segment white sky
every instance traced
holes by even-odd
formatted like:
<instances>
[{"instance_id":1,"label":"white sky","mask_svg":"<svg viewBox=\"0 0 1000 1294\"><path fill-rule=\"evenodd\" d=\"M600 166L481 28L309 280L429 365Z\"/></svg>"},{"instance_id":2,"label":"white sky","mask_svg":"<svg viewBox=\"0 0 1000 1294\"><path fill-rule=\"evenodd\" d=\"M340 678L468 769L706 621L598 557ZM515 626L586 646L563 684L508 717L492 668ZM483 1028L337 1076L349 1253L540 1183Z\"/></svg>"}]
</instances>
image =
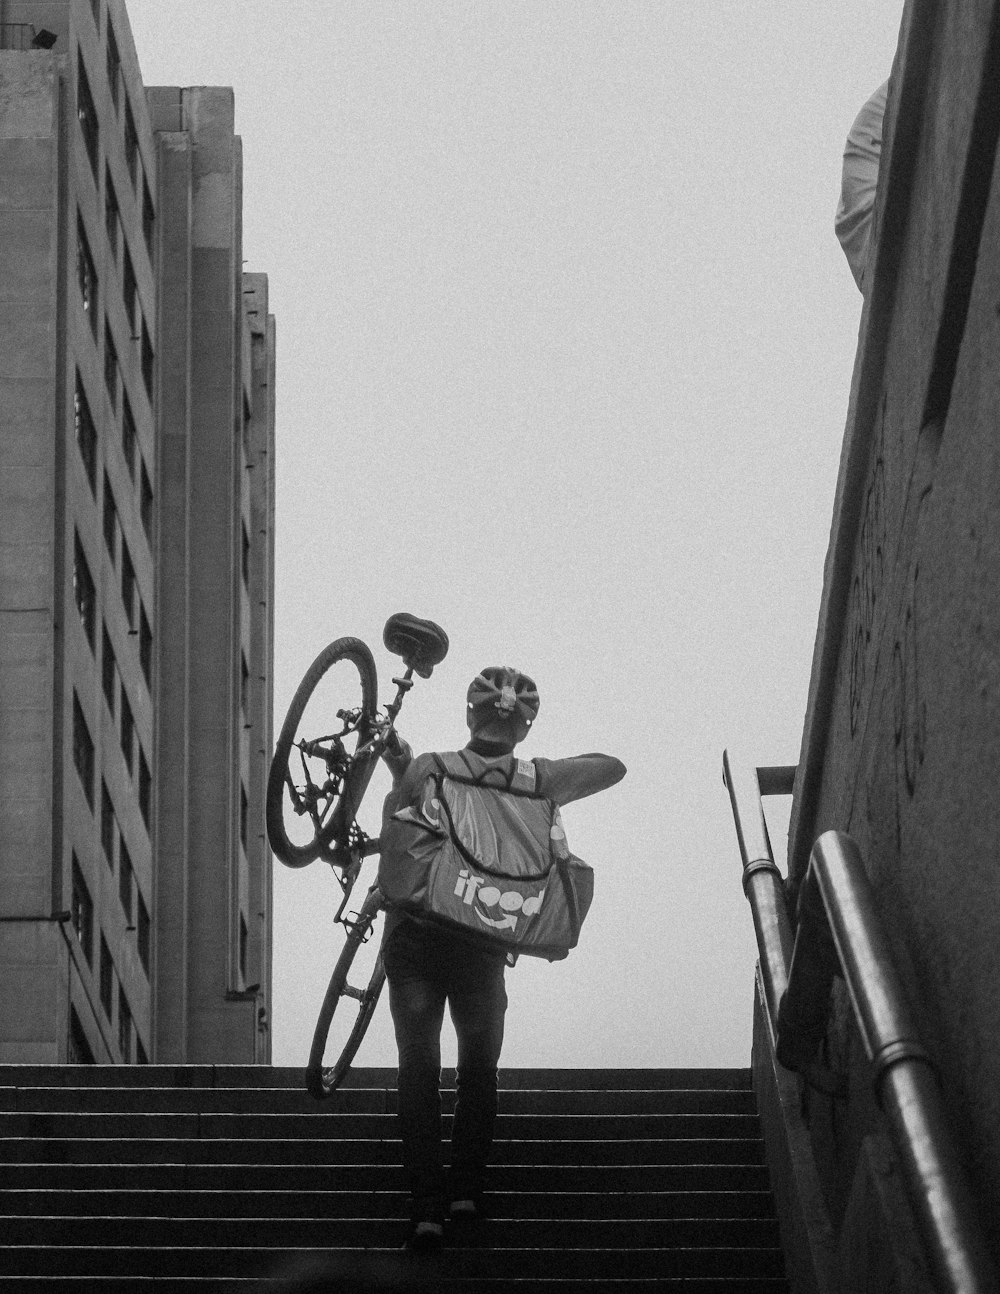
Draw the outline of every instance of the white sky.
<instances>
[{"instance_id":1,"label":"white sky","mask_svg":"<svg viewBox=\"0 0 1000 1294\"><path fill-rule=\"evenodd\" d=\"M243 247L248 269L267 272L278 331L276 729L301 674L327 640L353 633L373 646L385 694L396 661L380 647L383 620L400 608L440 621L453 642L447 661L408 698L400 726L418 750L461 745L466 683L486 663L512 663L534 675L543 697L538 723L522 753L558 756L597 749L621 756L630 772L621 786L564 812L571 846L597 870L596 898L578 950L560 965L522 961L510 975L505 1065L747 1065L755 949L720 759L727 744L766 764L797 760L861 301L832 230L843 142L856 112L892 66L902 0L843 0L819 7L792 0L438 0L269 3L248 0L129 0L133 34L146 84L233 84L245 162ZM338 937L331 925L337 887L322 863L296 873L275 865L274 1063L302 1064ZM383 1002L358 1063L395 1063L387 1003ZM775 848L783 844L788 811L772 801Z\"/></svg>"}]
</instances>

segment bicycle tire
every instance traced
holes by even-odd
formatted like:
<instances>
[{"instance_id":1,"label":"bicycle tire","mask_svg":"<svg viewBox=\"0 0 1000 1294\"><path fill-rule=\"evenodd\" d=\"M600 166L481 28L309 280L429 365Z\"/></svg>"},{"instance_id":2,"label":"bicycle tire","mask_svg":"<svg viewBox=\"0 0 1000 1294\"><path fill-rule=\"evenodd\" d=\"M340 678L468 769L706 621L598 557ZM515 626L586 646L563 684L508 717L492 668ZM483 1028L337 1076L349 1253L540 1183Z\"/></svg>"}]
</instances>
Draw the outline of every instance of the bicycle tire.
<instances>
[{"instance_id":1,"label":"bicycle tire","mask_svg":"<svg viewBox=\"0 0 1000 1294\"><path fill-rule=\"evenodd\" d=\"M366 898L356 920L349 929L347 939L334 968L320 1011L313 1037L306 1073L306 1087L316 1099L326 1099L337 1089L348 1072L376 1008L385 980L385 972L381 952L377 957L367 986L360 995L358 1015L340 1055L332 1066L324 1067L323 1058L333 1018L347 987L347 977L357 951L365 940L383 906L382 894L374 885Z\"/></svg>"},{"instance_id":2,"label":"bicycle tire","mask_svg":"<svg viewBox=\"0 0 1000 1294\"><path fill-rule=\"evenodd\" d=\"M348 660L356 666L360 677L362 700L362 728L370 729L377 707L377 678L375 662L370 650L362 640L352 637L343 637L332 642L321 651L305 674L294 695L280 732L270 766L266 791L265 815L268 838L272 851L286 867L297 868L305 866L321 856L334 862L334 854L327 848L336 835L347 835L373 771L374 761L364 761L351 765L346 774L339 798L327 822L308 844L295 844L287 834L284 815L288 765L298 726L311 696L328 670L339 661Z\"/></svg>"}]
</instances>

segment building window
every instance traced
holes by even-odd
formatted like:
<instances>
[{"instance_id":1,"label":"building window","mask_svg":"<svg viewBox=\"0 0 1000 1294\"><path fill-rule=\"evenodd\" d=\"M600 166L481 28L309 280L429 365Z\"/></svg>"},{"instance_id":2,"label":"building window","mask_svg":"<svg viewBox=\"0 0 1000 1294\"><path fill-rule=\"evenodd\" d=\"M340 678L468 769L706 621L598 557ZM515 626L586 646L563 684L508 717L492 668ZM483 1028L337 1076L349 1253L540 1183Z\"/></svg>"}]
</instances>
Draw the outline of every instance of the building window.
<instances>
[{"instance_id":1,"label":"building window","mask_svg":"<svg viewBox=\"0 0 1000 1294\"><path fill-rule=\"evenodd\" d=\"M141 468L140 495L140 511L143 528L151 547L153 540L153 506L154 500L153 489L144 461Z\"/></svg>"},{"instance_id":2,"label":"building window","mask_svg":"<svg viewBox=\"0 0 1000 1294\"><path fill-rule=\"evenodd\" d=\"M139 800L140 810L148 832L151 828L152 788L152 779L150 769L140 744L139 757Z\"/></svg>"},{"instance_id":3,"label":"building window","mask_svg":"<svg viewBox=\"0 0 1000 1294\"><path fill-rule=\"evenodd\" d=\"M153 239L154 233L155 216L153 202L148 185L144 177L143 186L143 205L142 214L143 234L151 263L154 258L154 243Z\"/></svg>"},{"instance_id":4,"label":"building window","mask_svg":"<svg viewBox=\"0 0 1000 1294\"><path fill-rule=\"evenodd\" d=\"M93 334L97 337L98 291L98 283L96 270L82 219L78 214L77 229L77 275L83 310L88 316Z\"/></svg>"},{"instance_id":5,"label":"building window","mask_svg":"<svg viewBox=\"0 0 1000 1294\"><path fill-rule=\"evenodd\" d=\"M252 416L250 405L246 395L244 392L243 405L242 430L242 440L245 459L249 463L251 455L251 448L250 431Z\"/></svg>"},{"instance_id":6,"label":"building window","mask_svg":"<svg viewBox=\"0 0 1000 1294\"><path fill-rule=\"evenodd\" d=\"M147 686L152 687L152 657L153 637L151 628L144 607L140 605L140 626L139 635L140 663Z\"/></svg>"},{"instance_id":7,"label":"building window","mask_svg":"<svg viewBox=\"0 0 1000 1294\"><path fill-rule=\"evenodd\" d=\"M78 533L74 535L74 595L81 623L92 652L95 648L96 592L94 583Z\"/></svg>"},{"instance_id":8,"label":"building window","mask_svg":"<svg viewBox=\"0 0 1000 1294\"><path fill-rule=\"evenodd\" d=\"M137 892L137 949L140 961L148 978L150 967L150 949L151 925L149 912L141 892Z\"/></svg>"},{"instance_id":9,"label":"building window","mask_svg":"<svg viewBox=\"0 0 1000 1294\"><path fill-rule=\"evenodd\" d=\"M121 76L121 61L118 47L111 24L109 19L107 35L107 73L111 99L117 112L120 106Z\"/></svg>"},{"instance_id":10,"label":"building window","mask_svg":"<svg viewBox=\"0 0 1000 1294\"><path fill-rule=\"evenodd\" d=\"M135 618L136 584L134 568L127 546L123 536L122 541L122 573L121 588L122 600L130 628L134 626Z\"/></svg>"},{"instance_id":11,"label":"building window","mask_svg":"<svg viewBox=\"0 0 1000 1294\"><path fill-rule=\"evenodd\" d=\"M151 402L153 397L154 373L154 367L155 361L153 348L145 319L143 318L141 332L141 366L144 383Z\"/></svg>"},{"instance_id":12,"label":"building window","mask_svg":"<svg viewBox=\"0 0 1000 1294\"><path fill-rule=\"evenodd\" d=\"M113 258L117 263L119 247L120 211L110 171L106 167L105 182L105 212L106 234Z\"/></svg>"},{"instance_id":13,"label":"building window","mask_svg":"<svg viewBox=\"0 0 1000 1294\"><path fill-rule=\"evenodd\" d=\"M249 718L249 670L245 655L241 650L240 702L241 711L245 720Z\"/></svg>"},{"instance_id":14,"label":"building window","mask_svg":"<svg viewBox=\"0 0 1000 1294\"><path fill-rule=\"evenodd\" d=\"M93 808L94 796L94 744L77 695L74 690L73 707L73 753L74 763L81 781L88 804Z\"/></svg>"},{"instance_id":15,"label":"building window","mask_svg":"<svg viewBox=\"0 0 1000 1294\"><path fill-rule=\"evenodd\" d=\"M137 447L137 433L133 415L127 394L123 389L122 414L122 446L123 454L131 479L135 481Z\"/></svg>"},{"instance_id":16,"label":"building window","mask_svg":"<svg viewBox=\"0 0 1000 1294\"><path fill-rule=\"evenodd\" d=\"M82 385L79 373L77 373L74 397L74 430L81 458L92 494L96 495L97 437L96 429Z\"/></svg>"},{"instance_id":17,"label":"building window","mask_svg":"<svg viewBox=\"0 0 1000 1294\"><path fill-rule=\"evenodd\" d=\"M90 893L83 876L75 853L72 855L72 893L71 916L73 927L88 965L93 965L93 904Z\"/></svg>"},{"instance_id":18,"label":"building window","mask_svg":"<svg viewBox=\"0 0 1000 1294\"><path fill-rule=\"evenodd\" d=\"M126 101L125 112L124 139L126 160L129 173L134 187L137 182L138 174L139 146L137 133L133 115L130 104Z\"/></svg>"},{"instance_id":19,"label":"building window","mask_svg":"<svg viewBox=\"0 0 1000 1294\"><path fill-rule=\"evenodd\" d=\"M133 904L132 897L133 869L130 855L123 838L119 836L119 892L121 904L129 925L133 923Z\"/></svg>"},{"instance_id":20,"label":"building window","mask_svg":"<svg viewBox=\"0 0 1000 1294\"><path fill-rule=\"evenodd\" d=\"M97 115L82 57L78 55L77 114L85 145L96 183L98 179L99 128Z\"/></svg>"},{"instance_id":21,"label":"building window","mask_svg":"<svg viewBox=\"0 0 1000 1294\"><path fill-rule=\"evenodd\" d=\"M109 326L106 321L105 330L104 376L107 391L112 408L117 411L118 395L118 374L119 370L117 352Z\"/></svg>"},{"instance_id":22,"label":"building window","mask_svg":"<svg viewBox=\"0 0 1000 1294\"><path fill-rule=\"evenodd\" d=\"M113 492L106 472L104 478L103 513L103 534L106 547L113 566L117 564L117 539L119 528L118 516Z\"/></svg>"},{"instance_id":23,"label":"building window","mask_svg":"<svg viewBox=\"0 0 1000 1294\"><path fill-rule=\"evenodd\" d=\"M113 987L114 977L113 962L109 948L102 932L100 939L99 989L101 1002L108 1020L111 1021L113 1005Z\"/></svg>"},{"instance_id":24,"label":"building window","mask_svg":"<svg viewBox=\"0 0 1000 1294\"><path fill-rule=\"evenodd\" d=\"M132 774L134 766L134 750L135 728L133 715L129 701L124 689L122 689L121 700L120 739L120 745L129 773Z\"/></svg>"},{"instance_id":25,"label":"building window","mask_svg":"<svg viewBox=\"0 0 1000 1294\"><path fill-rule=\"evenodd\" d=\"M130 1063L131 1059L132 1025L132 1016L123 986L119 983L119 1007L118 1036L120 1052L125 1063Z\"/></svg>"},{"instance_id":26,"label":"building window","mask_svg":"<svg viewBox=\"0 0 1000 1294\"><path fill-rule=\"evenodd\" d=\"M241 978L244 983L246 982L247 974L248 934L248 928L243 914L241 912L239 924L239 969Z\"/></svg>"},{"instance_id":27,"label":"building window","mask_svg":"<svg viewBox=\"0 0 1000 1294\"><path fill-rule=\"evenodd\" d=\"M114 844L117 825L112 800L105 784L102 779L101 810L101 839L102 849L109 867L113 870L114 866Z\"/></svg>"},{"instance_id":28,"label":"building window","mask_svg":"<svg viewBox=\"0 0 1000 1294\"><path fill-rule=\"evenodd\" d=\"M135 328L137 297L137 283L133 266L127 246L124 251L123 290L123 296L126 312L130 327L134 334Z\"/></svg>"},{"instance_id":29,"label":"building window","mask_svg":"<svg viewBox=\"0 0 1000 1294\"><path fill-rule=\"evenodd\" d=\"M117 666L114 651L106 626L102 630L102 688L109 710L114 718L116 711L116 690Z\"/></svg>"}]
</instances>

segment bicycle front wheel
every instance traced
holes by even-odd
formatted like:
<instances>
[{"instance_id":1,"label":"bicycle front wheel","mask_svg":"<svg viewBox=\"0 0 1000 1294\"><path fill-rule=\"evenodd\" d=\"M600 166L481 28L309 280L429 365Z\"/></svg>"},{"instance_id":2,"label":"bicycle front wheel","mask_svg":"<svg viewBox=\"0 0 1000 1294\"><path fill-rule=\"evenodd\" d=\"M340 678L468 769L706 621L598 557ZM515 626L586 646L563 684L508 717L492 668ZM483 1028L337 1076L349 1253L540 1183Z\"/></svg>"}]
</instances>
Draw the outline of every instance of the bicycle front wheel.
<instances>
[{"instance_id":1,"label":"bicycle front wheel","mask_svg":"<svg viewBox=\"0 0 1000 1294\"><path fill-rule=\"evenodd\" d=\"M315 659L296 690L277 741L266 788L266 823L269 842L275 855L288 867L301 868L320 856L338 865L347 866L346 848L360 802L378 760L355 754L373 734L377 702L377 679L374 659L367 645L359 639L345 636L330 643Z\"/></svg>"},{"instance_id":2,"label":"bicycle front wheel","mask_svg":"<svg viewBox=\"0 0 1000 1294\"><path fill-rule=\"evenodd\" d=\"M385 980L385 972L381 953L377 953L366 988L357 988L348 983L348 975L359 949L372 934L373 926L383 903L381 892L373 885L356 919L350 923L345 945L336 963L319 1015L313 1038L306 1074L306 1085L311 1094L318 1099L329 1097L344 1079L364 1037L377 1005ZM345 997L358 1002L358 1013L352 1024L345 1009L338 1018L343 1027L338 1030L338 1039L346 1034L346 1039L334 1063L327 1068L323 1063L335 1014Z\"/></svg>"}]
</instances>

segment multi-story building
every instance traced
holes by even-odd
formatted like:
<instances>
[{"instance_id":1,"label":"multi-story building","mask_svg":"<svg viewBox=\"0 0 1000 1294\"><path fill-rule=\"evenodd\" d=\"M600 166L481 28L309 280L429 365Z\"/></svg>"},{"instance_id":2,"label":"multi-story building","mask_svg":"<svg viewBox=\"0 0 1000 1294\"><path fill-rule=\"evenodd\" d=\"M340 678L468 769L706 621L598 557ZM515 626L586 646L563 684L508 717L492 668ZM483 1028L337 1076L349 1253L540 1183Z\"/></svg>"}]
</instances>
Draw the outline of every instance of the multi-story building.
<instances>
[{"instance_id":1,"label":"multi-story building","mask_svg":"<svg viewBox=\"0 0 1000 1294\"><path fill-rule=\"evenodd\" d=\"M231 90L144 88L123 0L0 0L0 1059L11 1061L265 1061L269 1060L271 866L263 824L263 781L270 746L273 554L274 329L265 276L241 271L242 173Z\"/></svg>"}]
</instances>

